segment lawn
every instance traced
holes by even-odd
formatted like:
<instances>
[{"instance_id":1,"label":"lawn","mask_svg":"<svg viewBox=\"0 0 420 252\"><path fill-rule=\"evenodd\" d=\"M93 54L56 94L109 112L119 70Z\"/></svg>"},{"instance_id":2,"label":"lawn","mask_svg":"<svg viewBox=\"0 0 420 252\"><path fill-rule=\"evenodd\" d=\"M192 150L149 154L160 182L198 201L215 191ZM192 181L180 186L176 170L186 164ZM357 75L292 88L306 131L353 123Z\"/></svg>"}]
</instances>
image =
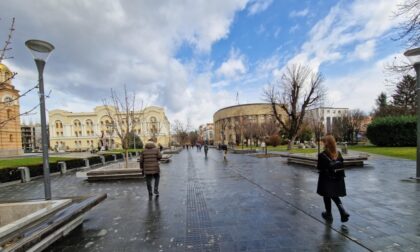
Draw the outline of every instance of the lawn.
<instances>
[{"instance_id":1,"label":"lawn","mask_svg":"<svg viewBox=\"0 0 420 252\"><path fill-rule=\"evenodd\" d=\"M360 151L375 154L400 158L403 158L412 160L416 160L416 147L380 147L371 145L368 145L364 146L349 146L349 150Z\"/></svg>"},{"instance_id":2,"label":"lawn","mask_svg":"<svg viewBox=\"0 0 420 252\"><path fill-rule=\"evenodd\" d=\"M121 149L112 149L114 150L104 151L107 153L125 153L125 150ZM144 150L139 148L137 149L128 149L128 152L141 152Z\"/></svg>"},{"instance_id":3,"label":"lawn","mask_svg":"<svg viewBox=\"0 0 420 252\"><path fill-rule=\"evenodd\" d=\"M6 159L0 160L0 169L5 168L9 168L34 165L42 164L43 162L42 157L28 157L26 158ZM50 163L54 163L60 161L69 160L75 158L57 157L49 157L49 161Z\"/></svg>"}]
</instances>

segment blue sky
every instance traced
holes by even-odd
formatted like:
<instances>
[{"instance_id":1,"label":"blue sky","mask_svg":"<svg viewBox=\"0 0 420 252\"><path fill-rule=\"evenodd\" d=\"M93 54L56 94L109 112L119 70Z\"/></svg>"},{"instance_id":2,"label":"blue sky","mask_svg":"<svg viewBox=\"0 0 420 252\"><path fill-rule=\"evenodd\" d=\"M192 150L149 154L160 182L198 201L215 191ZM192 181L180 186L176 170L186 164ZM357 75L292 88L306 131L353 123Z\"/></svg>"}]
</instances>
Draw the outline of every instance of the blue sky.
<instances>
[{"instance_id":1,"label":"blue sky","mask_svg":"<svg viewBox=\"0 0 420 252\"><path fill-rule=\"evenodd\" d=\"M270 83L278 83L286 66L293 64L305 64L324 75L328 98L324 105L362 109L369 113L373 108L376 97L382 90L390 93L392 89L385 80L384 65L399 57L405 49L401 42L396 42L391 39L400 20L392 17L400 1L377 0L333 1L255 0L173 1L129 0L111 1L96 0L56 1L46 0L34 1L17 0L10 2L0 1L0 37L4 41L10 19L16 16L16 30L13 40L13 59L3 62L19 74L13 82L22 91L27 90L36 81L36 70L28 52L24 47L24 41L31 38L47 40L55 45L56 49L50 58L45 71L47 89L52 91L47 104L47 109L63 109L73 111L91 111L94 106L102 105L102 98L109 97L109 90L126 85L146 105L164 106L170 120L190 121L194 126L211 121L213 113L222 107L236 104L236 94L239 93L239 103L262 102L262 89ZM37 104L37 96L34 92L21 100L22 111L27 110ZM22 119L37 121L38 114Z\"/></svg>"}]
</instances>

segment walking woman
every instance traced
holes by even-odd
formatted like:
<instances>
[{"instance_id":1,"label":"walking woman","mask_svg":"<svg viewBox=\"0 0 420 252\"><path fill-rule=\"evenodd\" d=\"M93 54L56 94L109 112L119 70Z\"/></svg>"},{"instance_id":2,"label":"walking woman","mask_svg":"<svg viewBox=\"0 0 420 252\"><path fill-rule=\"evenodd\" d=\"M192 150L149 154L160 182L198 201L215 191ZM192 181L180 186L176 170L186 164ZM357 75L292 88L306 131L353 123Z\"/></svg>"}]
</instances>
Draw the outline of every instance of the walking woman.
<instances>
[{"instance_id":1,"label":"walking woman","mask_svg":"<svg viewBox=\"0 0 420 252\"><path fill-rule=\"evenodd\" d=\"M322 217L329 222L333 222L333 217L331 211L331 199L335 203L340 213L342 223L343 222L347 222L350 215L346 212L340 199L340 197L346 196L346 192L345 181L344 182L345 175L343 167L343 158L340 152L337 151L336 142L332 135L327 135L321 140L323 141L325 150L318 155L318 161L317 168L319 171L319 176L317 189L317 193L323 197L325 208L325 212L322 213Z\"/></svg>"},{"instance_id":2,"label":"walking woman","mask_svg":"<svg viewBox=\"0 0 420 252\"><path fill-rule=\"evenodd\" d=\"M160 177L160 173L159 160L163 157L160 151L155 144L151 139L146 143L145 148L141 154L140 159L140 166L144 173L146 177L146 181L149 197L153 197L152 190L152 179L154 179L154 185L153 192L158 198L159 194L159 189L158 191Z\"/></svg>"}]
</instances>

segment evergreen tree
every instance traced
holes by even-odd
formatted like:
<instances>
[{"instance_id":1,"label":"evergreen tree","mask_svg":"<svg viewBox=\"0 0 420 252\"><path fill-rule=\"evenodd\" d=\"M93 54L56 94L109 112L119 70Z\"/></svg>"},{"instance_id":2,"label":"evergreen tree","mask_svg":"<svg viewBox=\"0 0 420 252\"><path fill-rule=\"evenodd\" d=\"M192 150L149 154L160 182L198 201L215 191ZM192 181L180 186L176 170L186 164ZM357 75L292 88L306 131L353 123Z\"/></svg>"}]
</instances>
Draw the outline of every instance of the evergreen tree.
<instances>
[{"instance_id":1,"label":"evergreen tree","mask_svg":"<svg viewBox=\"0 0 420 252\"><path fill-rule=\"evenodd\" d=\"M387 97L386 93L383 92L382 91L376 100L376 105L377 105L379 110L386 107L388 105L387 101Z\"/></svg>"},{"instance_id":2,"label":"evergreen tree","mask_svg":"<svg viewBox=\"0 0 420 252\"><path fill-rule=\"evenodd\" d=\"M396 87L395 92L392 96L393 100L393 105L397 107L402 108L408 114L415 114L416 106L416 80L413 76L409 75L404 75L402 80L398 83Z\"/></svg>"}]
</instances>

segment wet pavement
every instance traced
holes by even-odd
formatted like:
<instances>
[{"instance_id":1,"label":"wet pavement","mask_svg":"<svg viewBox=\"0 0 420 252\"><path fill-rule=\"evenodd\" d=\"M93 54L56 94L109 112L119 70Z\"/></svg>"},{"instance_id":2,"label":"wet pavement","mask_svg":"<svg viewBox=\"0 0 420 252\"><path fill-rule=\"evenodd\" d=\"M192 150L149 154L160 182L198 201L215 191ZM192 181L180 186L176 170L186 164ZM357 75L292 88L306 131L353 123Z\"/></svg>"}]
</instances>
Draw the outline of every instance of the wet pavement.
<instances>
[{"instance_id":1,"label":"wet pavement","mask_svg":"<svg viewBox=\"0 0 420 252\"><path fill-rule=\"evenodd\" d=\"M53 197L84 195L107 192L109 198L88 213L84 224L69 235L55 243L47 251L329 251L418 251L420 247L420 220L417 216L420 212L420 184L405 180L415 174L415 161L377 156L371 156L366 167L346 170L346 181L348 196L343 199L344 205L351 215L349 221L343 226L337 210L333 204L334 221L331 225L325 224L320 215L323 210L322 198L316 194L317 173L312 169L297 165L288 165L284 158L257 158L250 155L229 155L227 163L223 161L222 153L210 148L208 159L204 159L204 153L189 149L172 156L172 162L161 165L160 197L149 199L144 181L87 182L73 173L52 178ZM0 201L43 198L43 180L36 180L29 183L0 187Z\"/></svg>"}]
</instances>

